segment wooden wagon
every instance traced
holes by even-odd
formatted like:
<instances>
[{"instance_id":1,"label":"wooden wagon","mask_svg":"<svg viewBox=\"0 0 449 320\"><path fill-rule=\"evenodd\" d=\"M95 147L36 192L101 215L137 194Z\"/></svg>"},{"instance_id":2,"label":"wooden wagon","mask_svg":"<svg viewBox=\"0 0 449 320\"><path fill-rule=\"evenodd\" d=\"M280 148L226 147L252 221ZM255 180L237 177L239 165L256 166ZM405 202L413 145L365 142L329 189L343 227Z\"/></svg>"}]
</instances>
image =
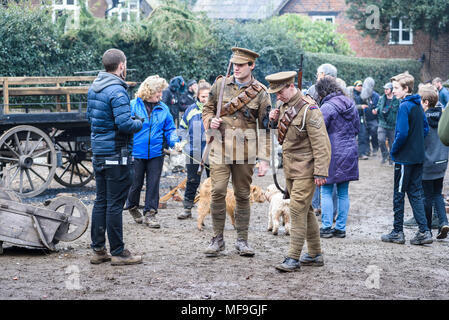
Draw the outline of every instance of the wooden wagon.
<instances>
[{"instance_id":1,"label":"wooden wagon","mask_svg":"<svg viewBox=\"0 0 449 320\"><path fill-rule=\"evenodd\" d=\"M97 77L93 76L71 76L67 77L0 77L0 93L3 98L3 102L0 106L0 180L3 187L15 191L22 197L32 197L38 195L47 189L53 178L62 185L68 187L80 187L85 185L93 179L93 171L91 161L90 134L90 125L86 117L87 94L90 83ZM55 96L55 102L47 103L56 107L51 109L42 108L36 112L26 103L10 103L12 97L23 96ZM71 97L75 95L86 97L85 101L72 102ZM130 87L135 86L135 83L129 82Z\"/></svg>"}]
</instances>

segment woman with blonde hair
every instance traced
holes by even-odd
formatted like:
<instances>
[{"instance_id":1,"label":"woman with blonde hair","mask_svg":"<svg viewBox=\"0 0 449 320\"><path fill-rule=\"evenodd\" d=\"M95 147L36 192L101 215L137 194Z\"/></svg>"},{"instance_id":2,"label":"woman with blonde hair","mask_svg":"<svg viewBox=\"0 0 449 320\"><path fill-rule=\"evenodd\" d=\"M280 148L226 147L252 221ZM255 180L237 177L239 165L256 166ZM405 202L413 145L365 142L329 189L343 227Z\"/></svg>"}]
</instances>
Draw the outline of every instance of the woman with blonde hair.
<instances>
[{"instance_id":1,"label":"woman with blonde hair","mask_svg":"<svg viewBox=\"0 0 449 320\"><path fill-rule=\"evenodd\" d=\"M138 119L143 119L143 126L141 130L134 134L133 144L134 170L134 174L133 183L130 189L125 209L129 210L134 219L138 223L143 223L151 228L161 228L155 218L159 204L159 189L160 179L164 158L164 145L173 148L180 149L178 137L173 119L167 106L161 100L163 90L168 87L167 81L157 75L153 75L146 78L139 88L136 94L136 98L131 101L131 114ZM143 217L138 209L139 205L140 195L142 188L145 175L146 173L146 188L144 214Z\"/></svg>"}]
</instances>

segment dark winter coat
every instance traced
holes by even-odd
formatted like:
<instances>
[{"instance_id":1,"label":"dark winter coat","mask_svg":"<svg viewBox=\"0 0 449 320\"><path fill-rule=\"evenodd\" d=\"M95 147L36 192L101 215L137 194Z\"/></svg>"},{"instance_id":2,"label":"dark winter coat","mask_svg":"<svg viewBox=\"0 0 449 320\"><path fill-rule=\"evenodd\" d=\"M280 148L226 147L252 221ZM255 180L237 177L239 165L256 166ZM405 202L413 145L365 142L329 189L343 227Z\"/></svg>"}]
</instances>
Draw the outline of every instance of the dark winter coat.
<instances>
[{"instance_id":1,"label":"dark winter coat","mask_svg":"<svg viewBox=\"0 0 449 320\"><path fill-rule=\"evenodd\" d=\"M175 121L179 120L179 112L184 112L189 105L186 104L184 96L185 96L187 91L185 82L182 76L176 76L170 80L169 87L163 91L162 100L163 103L168 106L170 112L174 120Z\"/></svg>"},{"instance_id":2,"label":"dark winter coat","mask_svg":"<svg viewBox=\"0 0 449 320\"><path fill-rule=\"evenodd\" d=\"M88 91L88 97L87 116L88 120L91 124L91 141L92 151L94 156L121 156L121 148L126 148L131 152L133 134L142 128L142 124L140 120L132 120L131 115L130 101L127 91L127 84L120 78L110 73L104 72L100 72Z\"/></svg>"},{"instance_id":3,"label":"dark winter coat","mask_svg":"<svg viewBox=\"0 0 449 320\"><path fill-rule=\"evenodd\" d=\"M443 145L438 136L438 124L442 114L442 107L436 107L434 108L429 108L425 113L429 126L429 132L425 139L425 158L423 166L423 180L433 180L443 178L447 169L448 161L449 147Z\"/></svg>"},{"instance_id":4,"label":"dark winter coat","mask_svg":"<svg viewBox=\"0 0 449 320\"><path fill-rule=\"evenodd\" d=\"M390 152L392 160L397 163L406 165L411 164L422 164L424 161L424 137L428 134L429 128L428 123L421 104L421 97L417 94L407 96L402 100L398 112L395 130L395 138Z\"/></svg>"},{"instance_id":5,"label":"dark winter coat","mask_svg":"<svg viewBox=\"0 0 449 320\"><path fill-rule=\"evenodd\" d=\"M358 160L358 146L356 138L360 128L360 123L358 111L353 101L341 93L332 93L324 98L320 109L323 115L330 141L332 153L329 169L329 175L325 184L331 184L357 180L359 179Z\"/></svg>"},{"instance_id":6,"label":"dark winter coat","mask_svg":"<svg viewBox=\"0 0 449 320\"><path fill-rule=\"evenodd\" d=\"M386 129L391 130L395 128L397 114L399 109L400 102L394 95L388 107L386 106L387 98L385 94L380 98L376 108L378 116L379 126Z\"/></svg>"}]
</instances>

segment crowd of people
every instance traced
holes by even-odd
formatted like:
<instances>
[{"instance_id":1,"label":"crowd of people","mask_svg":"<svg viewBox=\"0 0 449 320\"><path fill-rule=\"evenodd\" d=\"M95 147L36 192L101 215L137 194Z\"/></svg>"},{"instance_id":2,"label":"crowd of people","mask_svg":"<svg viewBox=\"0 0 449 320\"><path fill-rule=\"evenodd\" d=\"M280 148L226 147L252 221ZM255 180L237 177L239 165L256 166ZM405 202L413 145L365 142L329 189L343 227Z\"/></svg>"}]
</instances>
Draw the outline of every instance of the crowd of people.
<instances>
[{"instance_id":1,"label":"crowd of people","mask_svg":"<svg viewBox=\"0 0 449 320\"><path fill-rule=\"evenodd\" d=\"M231 130L278 129L277 139L282 146L284 172L287 188L283 191L290 200L291 227L288 257L275 268L285 272L298 270L301 265L324 265L319 238L346 238L346 225L350 207L349 182L359 180L359 160L379 157L381 165L394 165L394 216L393 231L380 237L383 242L404 243L404 200L407 193L413 212L413 220L407 223L419 227L410 243L417 245L433 243L432 227L438 226L437 240L446 238L449 231L442 190L448 160L449 148L441 141L449 141L449 125L439 131L439 124L449 103L449 92L438 77L431 83L419 85L418 93L413 95L415 80L408 72L392 76L390 82L384 84L382 96L376 92L374 79L355 80L351 87L339 78L336 66L326 63L317 68L317 82L307 90L299 90L295 83L296 72L282 72L267 76L268 89L251 75L259 55L251 50L234 47L231 61L233 74L217 78L213 86L204 80L186 82L180 75L168 81L156 75L147 77L131 101L126 91L126 57L122 51L113 48L103 53L104 70L94 82L88 93L88 116L92 129L92 146L97 195L92 213L91 246L94 252L91 262L95 264L110 261L114 265L142 263L142 258L125 249L122 231L122 210L128 210L136 222L152 228L161 227L156 218L159 205L159 186L165 150L171 148L186 155L187 181L183 205L184 211L178 214L178 219L190 219L201 177L201 164L208 134L215 131L222 133ZM212 182L210 210L213 224L213 236L204 253L209 257L218 256L225 248L223 233L226 214L226 191L231 177L236 201L235 213L237 238L235 247L241 256L254 256L255 252L248 243L248 229L250 217L250 189L255 163L251 162L251 139L245 139L243 162L238 163L228 153L211 152L205 172ZM270 159L258 151L259 176L266 175ZM139 209L140 194L146 180L145 204L142 214ZM270 93L276 96L278 108L272 108ZM108 235L111 255L107 253L105 242L106 231ZM309 252L301 256L304 241L308 242ZM267 150L272 142L267 135L266 144L258 147ZM321 213L321 228L316 217ZM227 132L220 143L227 142ZM217 113L219 102L224 107Z\"/></svg>"}]
</instances>

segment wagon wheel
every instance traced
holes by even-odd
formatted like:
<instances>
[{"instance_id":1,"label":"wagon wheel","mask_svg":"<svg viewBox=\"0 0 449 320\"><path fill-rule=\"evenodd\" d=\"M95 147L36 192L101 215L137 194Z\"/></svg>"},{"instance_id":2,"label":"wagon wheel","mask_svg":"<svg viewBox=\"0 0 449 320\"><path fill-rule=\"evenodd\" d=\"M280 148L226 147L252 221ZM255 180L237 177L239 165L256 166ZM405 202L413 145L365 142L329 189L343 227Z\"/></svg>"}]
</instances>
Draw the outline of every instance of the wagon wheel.
<instances>
[{"instance_id":1,"label":"wagon wheel","mask_svg":"<svg viewBox=\"0 0 449 320\"><path fill-rule=\"evenodd\" d=\"M2 162L2 169L0 172L0 178L4 187L14 191L22 197L32 197L40 194L48 187L52 180L56 169L56 154L54 146L47 134L41 130L35 127L25 125L21 125L13 128L5 132L0 138L0 162Z\"/></svg>"},{"instance_id":2,"label":"wagon wheel","mask_svg":"<svg viewBox=\"0 0 449 320\"><path fill-rule=\"evenodd\" d=\"M59 228L58 228L54 237L56 240L65 241L63 242L73 241L77 239L87 230L89 223L89 219L88 212L86 207L79 199L72 197L63 196L53 199L47 209L54 211L63 212L67 218L67 222L62 223Z\"/></svg>"},{"instance_id":3,"label":"wagon wheel","mask_svg":"<svg viewBox=\"0 0 449 320\"><path fill-rule=\"evenodd\" d=\"M67 187L81 187L87 184L93 179L94 175L93 173L91 156L88 151L88 147L86 143L82 142L74 142L56 141L56 144L62 153L62 167L57 167L54 178L60 184Z\"/></svg>"}]
</instances>

